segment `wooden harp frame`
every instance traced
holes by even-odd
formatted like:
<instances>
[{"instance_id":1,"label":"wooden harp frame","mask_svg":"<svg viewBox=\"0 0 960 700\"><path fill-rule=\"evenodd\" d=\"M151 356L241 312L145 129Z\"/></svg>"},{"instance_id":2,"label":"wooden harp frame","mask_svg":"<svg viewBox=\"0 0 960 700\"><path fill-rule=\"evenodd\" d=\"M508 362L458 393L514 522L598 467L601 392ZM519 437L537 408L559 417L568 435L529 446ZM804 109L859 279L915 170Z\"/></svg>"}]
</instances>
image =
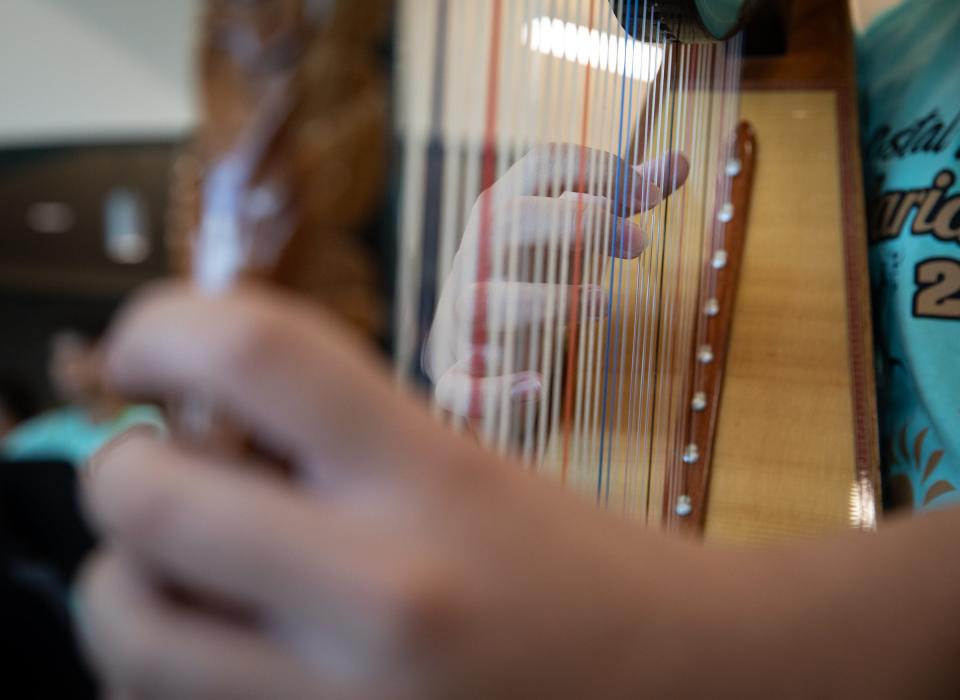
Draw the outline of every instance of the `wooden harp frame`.
<instances>
[{"instance_id":1,"label":"wooden harp frame","mask_svg":"<svg viewBox=\"0 0 960 700\"><path fill-rule=\"evenodd\" d=\"M749 250L750 208L759 153L765 139L748 120L738 126L735 149L738 172L732 181L733 218L727 223L727 246L722 259L705 259L704 264L723 268L715 299L701 300L707 315L707 345L690 350L698 355L689 410L681 418L686 441L683 455L671 454L670 459L684 461L685 467L665 469L667 476L682 481L681 486L664 489L663 523L666 528L720 539L749 540L805 535L847 527L868 531L876 528L880 499L879 455L866 249L865 201L861 173L852 29L845 5L827 0L774 0L764 4L768 26L771 18L783 34L784 54L745 58L742 91L755 94L745 103L790 101L808 94L823 103L829 114L820 126L823 138L835 138L839 212L833 249L842 259L842 276L832 278L833 332L845 335L847 361L845 386L835 387L834 395L840 404L846 391L850 403L845 422L832 427L828 439L849 441L849 463L829 464L803 456L804 445L787 434L797 432L764 420L755 421L758 433L765 428L766 445L782 435L781 449L770 449L771 468L787 462L801 470L781 482L808 482L797 491L773 493L763 460L735 466L725 454L713 465L723 395L724 375L731 343L740 354L742 342L734 331L734 313L740 273ZM709 41L718 39L705 30L694 0L653 1L652 6L662 24L679 28L672 33L678 41ZM754 252L750 260L753 274L783 261L764 260ZM711 473L716 471L721 491L710 512ZM799 431L811 442L823 436L810 421ZM789 225L781 231L762 232L771 241L779 238L789 246ZM744 406L737 395L727 400L728 419ZM732 497L725 482L736 471L741 493ZM794 381L788 367L778 367L783 383ZM728 428L721 437L726 454L734 431ZM785 296L795 307L803 292L799 290ZM746 2L744 13L758 9L762 3ZM792 457L782 451L782 444L792 445ZM737 432L746 442L750 427ZM781 391L775 379L769 385L773 392ZM826 477L822 483L809 483L820 474ZM734 393L742 381L734 375ZM759 498L746 509L744 500ZM747 296L754 294L748 278ZM833 370L841 366L834 356ZM754 117L749 107L744 117Z\"/></svg>"},{"instance_id":2,"label":"wooden harp frame","mask_svg":"<svg viewBox=\"0 0 960 700\"><path fill-rule=\"evenodd\" d=\"M782 30L786 51L781 55L748 57L744 62L740 115L754 123L757 133L756 187L738 292L738 309L732 323L723 400L711 470L705 532L708 539L752 542L804 537L847 529L870 531L878 524L880 497L879 446L872 343L864 193L861 170L853 36L847 4L830 0L772 0L774 30ZM756 348L757 337L777 344Z\"/></svg>"}]
</instances>

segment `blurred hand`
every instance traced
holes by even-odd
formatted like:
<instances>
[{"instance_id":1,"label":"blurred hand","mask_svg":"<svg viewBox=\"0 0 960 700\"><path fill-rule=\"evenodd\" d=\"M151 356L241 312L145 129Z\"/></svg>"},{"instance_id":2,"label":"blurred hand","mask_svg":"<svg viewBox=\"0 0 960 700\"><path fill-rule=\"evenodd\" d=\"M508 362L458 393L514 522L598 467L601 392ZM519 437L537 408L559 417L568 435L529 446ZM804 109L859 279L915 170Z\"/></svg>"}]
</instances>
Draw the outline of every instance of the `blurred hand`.
<instances>
[{"instance_id":1,"label":"blurred hand","mask_svg":"<svg viewBox=\"0 0 960 700\"><path fill-rule=\"evenodd\" d=\"M607 295L596 275L587 270L580 274L578 288L547 282L547 250L553 245L556 251L555 281L564 258L572 268L578 234L583 257L589 249L600 261L612 256L624 259L638 258L649 242L643 229L628 217L656 206L686 181L690 167L684 156L673 153L631 168L611 154L573 145L544 145L531 150L477 200L442 291L424 354L425 371L435 383L436 402L445 409L462 416L480 417L488 400L497 401L506 392L512 401L523 402L538 397L544 380L529 363L525 352L516 353L512 367L505 373L500 350L506 335L517 339L532 327L559 322L561 328L573 305L577 314L583 309L589 321L605 315ZM490 258L490 270L477 270L482 246ZM480 324L487 344L478 348L472 334ZM537 275L532 259L541 250L544 266ZM607 266L600 265L600 278ZM618 198L617 205L606 196Z\"/></svg>"},{"instance_id":2,"label":"blurred hand","mask_svg":"<svg viewBox=\"0 0 960 700\"><path fill-rule=\"evenodd\" d=\"M123 316L109 341L107 367L112 383L130 395L168 398L201 391L251 432L259 446L293 468L293 479L282 480L266 458L241 460L213 457L140 432L114 442L99 455L85 495L89 511L111 544L89 566L82 585L87 648L111 695L126 698L419 698L636 697L638 687L668 695L687 658L668 643L660 653L649 642L704 617L697 592L705 579L721 589L723 576L703 573L707 560L696 546L657 538L603 513L436 425L416 401L397 392L367 351L319 311L253 287L219 299L202 298L183 288L168 288L149 294Z\"/></svg>"},{"instance_id":3,"label":"blurred hand","mask_svg":"<svg viewBox=\"0 0 960 700\"><path fill-rule=\"evenodd\" d=\"M171 398L202 393L247 428L261 449L293 472L284 480L270 458L214 457L138 432L114 442L101 453L85 487L88 510L106 537L107 547L88 567L81 586L85 644L110 697L120 700L316 700L406 700L568 698L954 697L958 686L956 581L960 573L956 545L960 514L955 510L887 527L881 535L761 550L712 549L636 529L435 425L422 405L396 391L365 349L322 313L253 287L214 301L174 287L151 294L124 315L108 346L107 363L113 384L132 395Z\"/></svg>"}]
</instances>

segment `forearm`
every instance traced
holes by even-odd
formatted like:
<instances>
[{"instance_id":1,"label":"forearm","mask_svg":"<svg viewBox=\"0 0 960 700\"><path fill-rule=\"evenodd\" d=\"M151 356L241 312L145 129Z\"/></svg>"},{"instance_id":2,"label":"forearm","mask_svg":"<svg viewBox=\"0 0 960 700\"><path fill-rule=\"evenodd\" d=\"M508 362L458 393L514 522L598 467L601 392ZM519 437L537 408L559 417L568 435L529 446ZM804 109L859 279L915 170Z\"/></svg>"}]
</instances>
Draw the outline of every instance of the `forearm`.
<instances>
[{"instance_id":1,"label":"forearm","mask_svg":"<svg viewBox=\"0 0 960 700\"><path fill-rule=\"evenodd\" d=\"M689 624L695 626L699 617L703 639L695 642L702 667L686 675L702 686L690 696L708 693L712 696L842 697L900 698L909 697L954 697L960 687L960 560L957 541L960 530L960 512L945 512L915 520L891 523L875 535L850 536L837 541L783 547L751 553L705 552L714 581L704 580L703 600Z\"/></svg>"},{"instance_id":2,"label":"forearm","mask_svg":"<svg viewBox=\"0 0 960 700\"><path fill-rule=\"evenodd\" d=\"M552 697L582 697L579 681L606 697L776 698L849 697L891 698L955 696L960 684L960 608L960 511L945 512L909 521L888 523L878 534L856 534L814 542L748 549L701 545L593 513L590 508L569 509L568 497L511 470L494 487L500 503L518 498L527 514L516 535L535 530L542 519L558 523L554 531L580 559L579 570L596 573L580 580L574 598L552 597L570 588L558 581L531 593L568 622L581 633L572 656L560 649L542 656L546 667L536 683L549 685ZM562 509L564 518L551 518L548 513ZM588 664L571 662L581 654Z\"/></svg>"}]
</instances>

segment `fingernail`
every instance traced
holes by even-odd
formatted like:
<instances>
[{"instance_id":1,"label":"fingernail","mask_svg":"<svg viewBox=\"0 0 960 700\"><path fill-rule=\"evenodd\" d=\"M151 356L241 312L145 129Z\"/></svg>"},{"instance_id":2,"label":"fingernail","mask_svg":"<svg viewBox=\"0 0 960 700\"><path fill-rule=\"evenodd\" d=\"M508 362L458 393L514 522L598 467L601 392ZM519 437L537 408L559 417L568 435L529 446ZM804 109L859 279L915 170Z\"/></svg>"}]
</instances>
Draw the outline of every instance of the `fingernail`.
<instances>
[{"instance_id":1,"label":"fingernail","mask_svg":"<svg viewBox=\"0 0 960 700\"><path fill-rule=\"evenodd\" d=\"M658 205L663 199L663 192L657 185L644 181L643 177L645 174L641 166L635 166L634 170L640 176L635 186L634 196L635 198L635 205L641 211L650 209Z\"/></svg>"},{"instance_id":2,"label":"fingernail","mask_svg":"<svg viewBox=\"0 0 960 700\"><path fill-rule=\"evenodd\" d=\"M628 219L621 219L618 223L612 242L612 256L625 259L638 257L647 245L647 240L643 230L640 225Z\"/></svg>"},{"instance_id":3,"label":"fingernail","mask_svg":"<svg viewBox=\"0 0 960 700\"><path fill-rule=\"evenodd\" d=\"M529 401L536 398L540 394L542 387L540 380L538 378L528 376L515 381L511 388L510 394L512 399L516 401Z\"/></svg>"}]
</instances>

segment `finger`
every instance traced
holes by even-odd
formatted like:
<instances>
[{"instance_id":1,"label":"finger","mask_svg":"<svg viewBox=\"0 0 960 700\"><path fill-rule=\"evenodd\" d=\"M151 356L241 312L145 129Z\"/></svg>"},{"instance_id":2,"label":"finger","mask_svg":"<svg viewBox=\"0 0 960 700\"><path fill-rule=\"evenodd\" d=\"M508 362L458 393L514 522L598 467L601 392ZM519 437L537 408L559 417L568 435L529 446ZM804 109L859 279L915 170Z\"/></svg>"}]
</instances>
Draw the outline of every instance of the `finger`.
<instances>
[{"instance_id":1,"label":"finger","mask_svg":"<svg viewBox=\"0 0 960 700\"><path fill-rule=\"evenodd\" d=\"M449 605L450 571L442 556L419 537L415 548L397 547L397 542L414 541L414 533L403 528L409 520L378 492L373 508L369 494L323 507L265 475L218 466L166 444L144 438L125 442L102 456L101 475L88 499L117 549L164 581L228 611L245 610L255 619L269 621L270 632L292 654L324 672L349 681L380 682L370 676L374 667L443 640L460 613ZM420 490L418 504L428 494ZM378 691L373 697L390 696Z\"/></svg>"},{"instance_id":2,"label":"finger","mask_svg":"<svg viewBox=\"0 0 960 700\"><path fill-rule=\"evenodd\" d=\"M103 675L115 697L175 698L179 700L227 698L256 700L269 697L316 698L318 689L302 668L265 639L248 630L179 609L165 599L132 567L115 555L101 555L88 566L81 584L81 597L85 613L84 642L88 655Z\"/></svg>"},{"instance_id":3,"label":"finger","mask_svg":"<svg viewBox=\"0 0 960 700\"><path fill-rule=\"evenodd\" d=\"M668 196L681 187L687 180L690 170L690 164L686 157L680 153L671 151L661 157L647 161L636 166L635 170L639 180L651 183L660 189L664 196Z\"/></svg>"},{"instance_id":4,"label":"finger","mask_svg":"<svg viewBox=\"0 0 960 700\"><path fill-rule=\"evenodd\" d=\"M345 616L347 608L374 614L378 601L387 597L386 587L392 585L396 559L382 537L383 523L372 517L360 523L331 504L320 507L314 499L260 470L237 470L151 438L130 438L98 456L98 478L89 483L84 493L85 503L97 523L123 551L131 553L172 582L228 604L296 616L307 610L330 627L344 633L358 622Z\"/></svg>"},{"instance_id":5,"label":"finger","mask_svg":"<svg viewBox=\"0 0 960 700\"><path fill-rule=\"evenodd\" d=\"M605 318L609 304L609 292L599 285L587 284L576 286L566 285L498 281L474 284L463 290L454 302L452 289L445 290L432 328L423 349L422 365L430 378L436 382L458 359L463 352L474 353L477 348L464 344L478 329L488 336L506 333L509 329L520 331L542 323L554 323L559 316L562 320L570 319L571 310L575 310L577 322L590 322ZM487 345L483 350L484 357L477 362L470 362L469 366L479 365L484 367L483 376L503 373L498 369L502 354L494 345Z\"/></svg>"},{"instance_id":6,"label":"finger","mask_svg":"<svg viewBox=\"0 0 960 700\"><path fill-rule=\"evenodd\" d=\"M462 292L457 303L457 312L460 318L468 319L467 323L473 324L480 318L487 333L501 333L510 328L521 328L556 319L558 315L567 318L571 307L584 314L587 321L605 317L608 295L600 285L580 285L538 284L518 282L497 281L474 284Z\"/></svg>"},{"instance_id":7,"label":"finger","mask_svg":"<svg viewBox=\"0 0 960 700\"><path fill-rule=\"evenodd\" d=\"M610 197L623 204L629 214L655 206L663 199L663 193L655 182L642 178L632 178L627 175L633 170L622 160L613 154L573 144L546 144L535 147L514 164L494 186L493 191L499 196L533 195L552 196L560 194L565 190Z\"/></svg>"},{"instance_id":8,"label":"finger","mask_svg":"<svg viewBox=\"0 0 960 700\"><path fill-rule=\"evenodd\" d=\"M592 202L581 203L577 197L566 194L556 199L549 197L516 197L497 207L488 238L491 249L497 252L502 260L500 274L508 274L509 254L511 250L554 246L570 255L575 241L580 240L581 251L605 231L612 230L621 243L613 248L615 257L634 258L640 255L648 241L640 225L633 221L613 216L608 206ZM471 233L481 245L484 231L475 216L471 224Z\"/></svg>"},{"instance_id":9,"label":"finger","mask_svg":"<svg viewBox=\"0 0 960 700\"><path fill-rule=\"evenodd\" d=\"M111 437L102 445L97 450L87 461L83 468L78 474L81 486L87 482L97 478L98 455L112 447L130 439L140 436L160 437L166 433L152 424L137 424Z\"/></svg>"},{"instance_id":10,"label":"finger","mask_svg":"<svg viewBox=\"0 0 960 700\"><path fill-rule=\"evenodd\" d=\"M505 394L511 403L517 404L528 403L537 399L542 391L542 381L538 373L531 371L524 371L505 376L474 377L463 367L455 365L440 377L435 387L435 398L437 405L456 415L467 417L483 417L486 413L486 407L490 405L498 406Z\"/></svg>"},{"instance_id":11,"label":"finger","mask_svg":"<svg viewBox=\"0 0 960 700\"><path fill-rule=\"evenodd\" d=\"M436 426L428 414L393 389L385 370L379 366L369 349L350 338L348 333L321 311L283 295L250 286L218 297L199 296L184 286L169 285L144 296L119 318L108 345L108 371L113 384L129 394L176 398L199 394L251 431L255 440L274 453L288 458L312 480L375 470L405 479L411 469L431 469L443 447L461 444ZM410 454L411 460L396 461L395 454Z\"/></svg>"},{"instance_id":12,"label":"finger","mask_svg":"<svg viewBox=\"0 0 960 700\"><path fill-rule=\"evenodd\" d=\"M592 251L598 255L608 255L615 258L629 259L637 257L640 253L635 251L638 244L641 253L649 244L649 240L642 228L637 222L622 218L614 217L611 223L612 227L612 235L609 240L601 243L605 247L594 250L588 246L586 251ZM608 209L615 214L624 212L617 212L615 204L605 197L601 197L574 192L565 192L558 199L575 203L583 201L594 204ZM638 231L641 238L637 240Z\"/></svg>"},{"instance_id":13,"label":"finger","mask_svg":"<svg viewBox=\"0 0 960 700\"><path fill-rule=\"evenodd\" d=\"M559 197L559 199L569 201L600 207L614 213L613 203L608 197L599 195L594 195L573 191L564 191Z\"/></svg>"}]
</instances>

